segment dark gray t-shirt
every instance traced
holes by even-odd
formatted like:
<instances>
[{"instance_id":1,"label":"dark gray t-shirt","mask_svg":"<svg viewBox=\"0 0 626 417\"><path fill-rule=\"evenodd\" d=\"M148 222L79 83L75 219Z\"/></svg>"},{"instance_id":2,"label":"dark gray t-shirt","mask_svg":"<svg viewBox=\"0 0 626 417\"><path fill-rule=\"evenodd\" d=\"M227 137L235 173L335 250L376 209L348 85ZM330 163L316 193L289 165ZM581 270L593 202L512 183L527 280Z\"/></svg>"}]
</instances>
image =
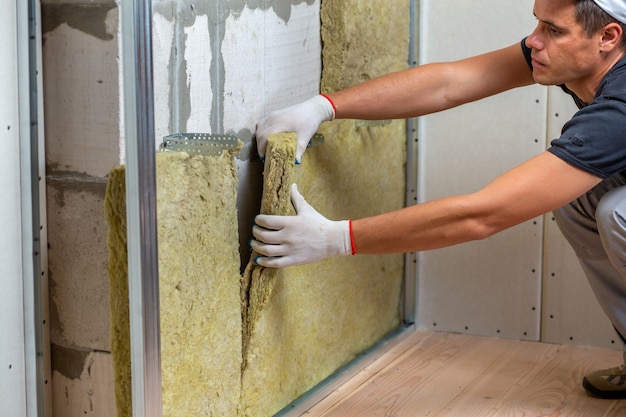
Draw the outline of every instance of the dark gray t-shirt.
<instances>
[{"instance_id":1,"label":"dark gray t-shirt","mask_svg":"<svg viewBox=\"0 0 626 417\"><path fill-rule=\"evenodd\" d=\"M553 140L548 151L570 164L596 176L605 179L617 173L626 174L626 57L624 57L610 70L601 82L594 98L590 103L585 103L565 86L560 86L564 91L572 96L579 109L574 115L563 127L560 137ZM523 52L531 69L530 50L523 39L521 43Z\"/></svg>"}]
</instances>

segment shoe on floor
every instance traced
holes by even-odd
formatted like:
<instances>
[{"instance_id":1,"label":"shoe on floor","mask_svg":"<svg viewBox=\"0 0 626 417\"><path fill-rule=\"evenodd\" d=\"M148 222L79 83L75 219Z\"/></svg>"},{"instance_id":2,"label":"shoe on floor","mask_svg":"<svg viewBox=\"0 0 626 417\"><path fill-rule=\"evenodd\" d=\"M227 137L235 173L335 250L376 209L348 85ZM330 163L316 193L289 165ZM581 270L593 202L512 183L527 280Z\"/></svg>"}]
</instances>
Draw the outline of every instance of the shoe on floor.
<instances>
[{"instance_id":1,"label":"shoe on floor","mask_svg":"<svg viewBox=\"0 0 626 417\"><path fill-rule=\"evenodd\" d=\"M608 369L596 371L586 375L583 379L583 387L587 392L591 396L604 399L626 399L626 363L620 366Z\"/></svg>"}]
</instances>

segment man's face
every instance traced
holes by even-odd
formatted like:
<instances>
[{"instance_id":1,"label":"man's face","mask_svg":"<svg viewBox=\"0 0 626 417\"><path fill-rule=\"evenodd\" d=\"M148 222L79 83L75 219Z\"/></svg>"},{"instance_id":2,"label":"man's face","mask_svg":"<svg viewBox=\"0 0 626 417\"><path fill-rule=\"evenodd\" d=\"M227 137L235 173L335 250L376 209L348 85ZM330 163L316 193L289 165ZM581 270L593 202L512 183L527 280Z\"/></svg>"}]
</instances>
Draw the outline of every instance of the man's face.
<instances>
[{"instance_id":1,"label":"man's face","mask_svg":"<svg viewBox=\"0 0 626 417\"><path fill-rule=\"evenodd\" d=\"M538 25L532 34L527 38L526 43L532 50L533 75L536 82L545 85L567 84L572 87L577 86L583 86L594 80L600 63L599 44L602 35L600 31L591 37L584 33L580 24L576 21L574 0L536 0L534 6L534 13L538 21Z\"/></svg>"}]
</instances>

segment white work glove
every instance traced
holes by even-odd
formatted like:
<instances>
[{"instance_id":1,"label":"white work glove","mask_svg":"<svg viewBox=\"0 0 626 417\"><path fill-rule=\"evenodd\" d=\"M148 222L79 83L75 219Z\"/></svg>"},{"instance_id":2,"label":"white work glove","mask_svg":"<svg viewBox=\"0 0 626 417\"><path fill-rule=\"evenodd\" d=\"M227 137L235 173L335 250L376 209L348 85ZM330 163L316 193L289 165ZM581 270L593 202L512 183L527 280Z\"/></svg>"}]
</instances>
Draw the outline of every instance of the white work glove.
<instances>
[{"instance_id":1,"label":"white work glove","mask_svg":"<svg viewBox=\"0 0 626 417\"><path fill-rule=\"evenodd\" d=\"M310 205L306 201L298 191L297 187L294 183L291 188L291 199L298 215L294 216L259 215L255 219L253 234L256 240L251 241L252 248L261 255L254 260L260 266L279 268L309 263L333 256L355 254L351 238L350 221L330 221L320 214Z\"/></svg>"},{"instance_id":2,"label":"white work glove","mask_svg":"<svg viewBox=\"0 0 626 417\"><path fill-rule=\"evenodd\" d=\"M303 102L283 109L277 110L272 112L257 124L256 133L257 148L259 156L263 159L265 154L268 136L274 133L291 132L295 132L298 138L296 153L296 163L300 163L303 155L311 138L316 132L319 126L322 122L334 120L335 114L334 106L330 99L323 95L318 95Z\"/></svg>"}]
</instances>

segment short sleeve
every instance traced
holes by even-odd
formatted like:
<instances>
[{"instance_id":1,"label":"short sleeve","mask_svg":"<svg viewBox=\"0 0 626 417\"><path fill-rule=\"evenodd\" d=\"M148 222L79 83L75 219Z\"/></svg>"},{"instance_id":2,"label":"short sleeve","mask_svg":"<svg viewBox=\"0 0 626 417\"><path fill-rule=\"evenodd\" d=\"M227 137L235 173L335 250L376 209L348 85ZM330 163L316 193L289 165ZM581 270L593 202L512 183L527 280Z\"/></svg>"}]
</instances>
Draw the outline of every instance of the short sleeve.
<instances>
[{"instance_id":1,"label":"short sleeve","mask_svg":"<svg viewBox=\"0 0 626 417\"><path fill-rule=\"evenodd\" d=\"M600 99L581 109L564 125L561 137L552 141L551 146L548 151L572 165L601 178L607 178L616 173L626 170L626 103L619 100Z\"/></svg>"}]
</instances>

